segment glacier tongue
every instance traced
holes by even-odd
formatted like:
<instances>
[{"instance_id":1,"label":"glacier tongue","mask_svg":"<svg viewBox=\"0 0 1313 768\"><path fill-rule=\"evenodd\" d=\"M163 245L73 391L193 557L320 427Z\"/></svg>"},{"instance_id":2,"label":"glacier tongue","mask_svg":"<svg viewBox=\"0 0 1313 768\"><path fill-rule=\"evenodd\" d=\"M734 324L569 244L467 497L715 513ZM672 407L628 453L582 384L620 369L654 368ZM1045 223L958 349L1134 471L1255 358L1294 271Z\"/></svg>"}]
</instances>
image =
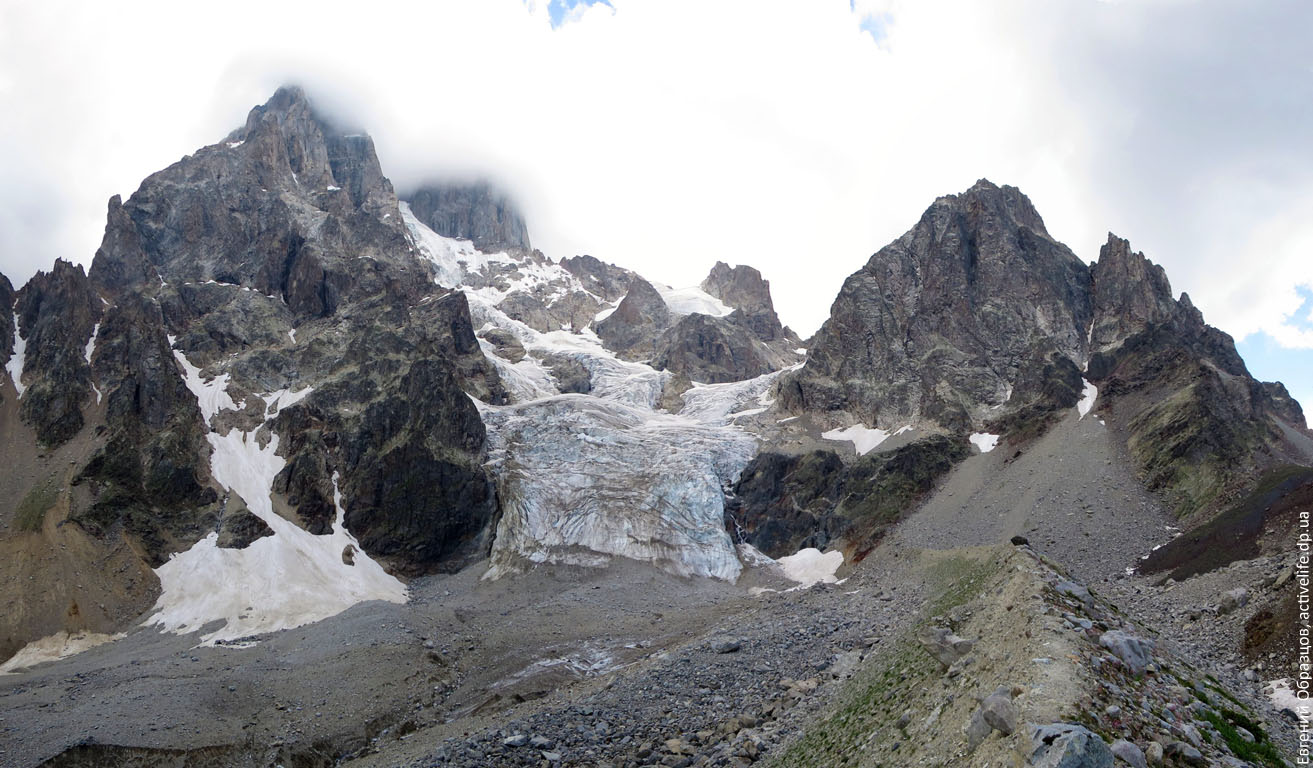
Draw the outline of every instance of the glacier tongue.
<instances>
[{"instance_id":1,"label":"glacier tongue","mask_svg":"<svg viewBox=\"0 0 1313 768\"><path fill-rule=\"evenodd\" d=\"M676 415L659 408L672 374L641 363L618 360L590 328L540 331L508 316L498 305L514 290L549 297L585 290L576 278L553 263L519 262L507 254L481 254L468 244L438 236L402 208L416 247L435 264L437 281L463 285L483 351L498 369L513 401L504 407L477 403L488 433L490 463L497 480L502 509L485 578L495 578L543 563L602 566L616 556L646 562L678 575L736 579L743 567L723 521L725 491L755 454L757 438L738 424L738 420L769 408L768 390L779 372L728 384L692 385ZM588 394L562 394L552 371L565 359L587 371ZM494 330L512 336L525 354L515 361L498 356L498 348L483 337ZM669 292L715 315L728 312L699 291Z\"/></svg>"}]
</instances>

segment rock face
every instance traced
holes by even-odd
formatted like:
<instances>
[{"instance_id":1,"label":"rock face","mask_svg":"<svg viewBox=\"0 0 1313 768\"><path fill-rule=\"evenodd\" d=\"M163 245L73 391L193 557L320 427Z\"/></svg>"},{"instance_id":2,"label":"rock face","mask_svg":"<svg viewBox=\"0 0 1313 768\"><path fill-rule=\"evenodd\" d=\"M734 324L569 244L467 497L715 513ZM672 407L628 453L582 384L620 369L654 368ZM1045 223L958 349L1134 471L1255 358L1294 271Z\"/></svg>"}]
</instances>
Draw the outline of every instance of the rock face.
<instances>
[{"instance_id":1,"label":"rock face","mask_svg":"<svg viewBox=\"0 0 1313 768\"><path fill-rule=\"evenodd\" d=\"M782 379L779 392L783 406L795 413L822 413L831 422L895 428L905 423L929 423L952 432L979 431L1007 435L1013 445L1024 445L1079 401L1089 381L1097 388L1097 405L1124 436L1149 488L1162 493L1181 515L1215 513L1263 469L1286 463L1313 463L1301 410L1281 385L1254 381L1227 335L1206 325L1185 294L1174 300L1165 273L1121 239L1111 235L1096 264L1089 268L1049 235L1030 201L1016 189L981 181L963 194L937 199L911 231L881 250L846 281L801 370ZM721 269L714 287L732 284L728 270Z\"/></svg>"},{"instance_id":2,"label":"rock face","mask_svg":"<svg viewBox=\"0 0 1313 768\"><path fill-rule=\"evenodd\" d=\"M656 339L672 324L671 313L664 299L649 282L640 278L633 279L624 298L612 313L594 326L598 336L607 347L625 359L649 359L655 354Z\"/></svg>"},{"instance_id":3,"label":"rock face","mask_svg":"<svg viewBox=\"0 0 1313 768\"><path fill-rule=\"evenodd\" d=\"M1030 201L1016 189L980 181L964 194L937 199L912 230L874 255L863 268L846 280L828 319L813 340L805 367L781 386L787 406L795 410L846 411L860 421L888 427L924 418L963 431L979 420L987 407L1009 402L1019 405L1038 395L1018 386L1026 370L1041 366L1054 353L1079 361L1084 358L1086 332L1092 315L1088 270L1067 247L1052 239Z\"/></svg>"},{"instance_id":4,"label":"rock face","mask_svg":"<svg viewBox=\"0 0 1313 768\"><path fill-rule=\"evenodd\" d=\"M786 556L806 547L826 548L840 547L854 554L863 554L882 533L908 511L957 462L968 454L966 441L935 435L889 452L871 452L846 465L833 451L815 451L797 456L762 451L743 470L727 506L727 527L753 546L772 557Z\"/></svg>"},{"instance_id":5,"label":"rock face","mask_svg":"<svg viewBox=\"0 0 1313 768\"><path fill-rule=\"evenodd\" d=\"M783 333L783 328L774 309L768 282L763 279L759 271L747 265L730 266L718 261L701 285L702 289L735 309L741 320L762 341L773 341Z\"/></svg>"},{"instance_id":6,"label":"rock face","mask_svg":"<svg viewBox=\"0 0 1313 768\"><path fill-rule=\"evenodd\" d=\"M446 237L472 241L475 247L484 252L493 252L510 249L531 250L528 232L522 216L506 196L485 183L464 185L458 184L434 184L422 186L405 198L416 217L437 233Z\"/></svg>"},{"instance_id":7,"label":"rock face","mask_svg":"<svg viewBox=\"0 0 1313 768\"><path fill-rule=\"evenodd\" d=\"M104 238L88 273L61 260L16 292L3 281L0 349L24 386L16 407L0 406L0 432L10 446L29 439L36 464L3 481L28 501L23 525L0 536L0 547L79 547L94 554L76 578L129 595L134 618L158 586L138 586L143 568L158 567L212 533L220 548L243 549L279 533L258 511L261 501L312 534L329 534L341 520L366 553L407 574L455 568L485 553L497 507L492 478L483 466L486 433L468 393L494 403L506 400L499 376L482 352L464 295L437 286L434 265L418 256L390 183L382 174L369 137L346 132L316 112L299 88L283 88L226 138L149 177L127 201L111 199ZM211 461L220 443L236 439L276 450L270 498L246 498L252 490L218 482ZM0 653L61 626L41 613L56 606L29 599L0 624ZM114 616L111 609L93 625L97 631L113 630L128 614ZM42 528L43 514L81 535ZM21 360L13 363L15 338L26 348Z\"/></svg>"},{"instance_id":8,"label":"rock face","mask_svg":"<svg viewBox=\"0 0 1313 768\"><path fill-rule=\"evenodd\" d=\"M1129 427L1128 445L1151 489L1161 491L1181 516L1206 509L1215 510L1263 469L1284 463L1309 464L1313 456L1289 443L1288 432L1303 430L1303 412L1282 385L1259 382L1251 377L1228 335L1206 324L1185 293L1175 301L1163 270L1129 248L1128 242L1110 235L1092 272L1096 316L1091 333L1091 349L1087 377L1099 385L1099 398Z\"/></svg>"},{"instance_id":9,"label":"rock face","mask_svg":"<svg viewBox=\"0 0 1313 768\"><path fill-rule=\"evenodd\" d=\"M82 408L91 392L91 340L101 316L102 305L81 268L59 259L50 273L38 273L19 292L15 309L20 334L25 341L24 371L25 389L21 403L21 416L32 426L41 442L48 446L60 445L80 431L84 423Z\"/></svg>"}]
</instances>

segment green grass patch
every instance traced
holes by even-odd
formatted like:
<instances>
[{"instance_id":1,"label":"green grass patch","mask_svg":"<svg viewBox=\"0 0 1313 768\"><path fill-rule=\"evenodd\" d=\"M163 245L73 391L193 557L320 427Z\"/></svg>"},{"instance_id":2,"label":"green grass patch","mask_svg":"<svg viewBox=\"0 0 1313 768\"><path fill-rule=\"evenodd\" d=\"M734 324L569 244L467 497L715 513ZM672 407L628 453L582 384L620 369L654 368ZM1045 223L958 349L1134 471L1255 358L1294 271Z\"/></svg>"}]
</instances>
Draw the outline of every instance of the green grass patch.
<instances>
[{"instance_id":1,"label":"green grass patch","mask_svg":"<svg viewBox=\"0 0 1313 768\"><path fill-rule=\"evenodd\" d=\"M1228 709L1223 709L1218 712L1206 711L1202 714L1203 718L1213 725L1233 754L1242 760L1275 768L1284 768L1285 763L1276 747L1269 741L1265 732L1246 716ZM1243 738L1236 728L1246 728L1254 737L1256 741L1251 742Z\"/></svg>"},{"instance_id":2,"label":"green grass patch","mask_svg":"<svg viewBox=\"0 0 1313 768\"><path fill-rule=\"evenodd\" d=\"M872 664L860 671L845 687L837 698L839 703L832 713L820 719L784 752L766 764L783 768L838 768L872 763L866 748L877 743L871 737L879 731L878 741L901 740L894 726L909 704L941 671L940 665L912 638L933 616L943 614L979 595L1001 567L991 552L985 557L956 556L944 558L931 566L926 578L939 595L927 608L921 619Z\"/></svg>"},{"instance_id":3,"label":"green grass patch","mask_svg":"<svg viewBox=\"0 0 1313 768\"><path fill-rule=\"evenodd\" d=\"M52 477L33 486L18 505L15 518L15 524L18 530L22 531L33 532L41 530L46 512L56 504L60 494L60 490Z\"/></svg>"}]
</instances>

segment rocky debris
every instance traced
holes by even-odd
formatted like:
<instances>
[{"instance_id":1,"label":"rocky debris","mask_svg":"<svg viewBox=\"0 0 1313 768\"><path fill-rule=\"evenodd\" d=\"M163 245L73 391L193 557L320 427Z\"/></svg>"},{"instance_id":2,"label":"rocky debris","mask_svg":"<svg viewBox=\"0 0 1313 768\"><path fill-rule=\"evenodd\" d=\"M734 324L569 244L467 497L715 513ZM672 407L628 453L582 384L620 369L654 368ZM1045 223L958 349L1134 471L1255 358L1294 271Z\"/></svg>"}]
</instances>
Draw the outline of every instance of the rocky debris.
<instances>
[{"instance_id":1,"label":"rocky debris","mask_svg":"<svg viewBox=\"0 0 1313 768\"><path fill-rule=\"evenodd\" d=\"M1161 765L1164 759L1165 753L1163 745L1156 741L1151 741L1145 751L1145 760L1150 765Z\"/></svg>"},{"instance_id":2,"label":"rocky debris","mask_svg":"<svg viewBox=\"0 0 1313 768\"><path fill-rule=\"evenodd\" d=\"M415 216L440 235L457 239L469 240L480 250L489 253L511 249L531 250L528 232L523 217L506 195L495 190L488 183L466 184L446 183L442 184L426 184L404 197Z\"/></svg>"},{"instance_id":3,"label":"rocky debris","mask_svg":"<svg viewBox=\"0 0 1313 768\"><path fill-rule=\"evenodd\" d=\"M1025 406L1041 394L1018 386L1025 370L1040 369L1053 353L1071 360L1084 360L1086 332L1092 317L1089 270L1069 249L1051 238L1029 200L1020 191L981 180L963 194L938 198L909 233L877 252L863 268L848 278L831 308L831 316L813 338L805 367L780 385L784 407L794 411L845 411L864 423L895 427L915 419L934 422L954 431L967 431L989 407L1004 404L1009 410Z\"/></svg>"},{"instance_id":4,"label":"rocky debris","mask_svg":"<svg viewBox=\"0 0 1313 768\"><path fill-rule=\"evenodd\" d=\"M493 345L497 355L511 363L517 363L524 359L526 352L525 348L515 336L507 330L491 327L479 330L478 336Z\"/></svg>"},{"instance_id":5,"label":"rocky debris","mask_svg":"<svg viewBox=\"0 0 1313 768\"><path fill-rule=\"evenodd\" d=\"M1079 724L1060 723L1048 725L1031 725L1029 732L1032 748L1028 763L1036 768L1111 768L1114 762L1114 756L1106 743L1096 734Z\"/></svg>"},{"instance_id":6,"label":"rocky debris","mask_svg":"<svg viewBox=\"0 0 1313 768\"><path fill-rule=\"evenodd\" d=\"M651 284L640 278L634 278L630 283L628 291L613 313L594 325L597 334L607 348L626 359L649 359L654 355L656 340L672 324L672 316L664 300Z\"/></svg>"},{"instance_id":7,"label":"rocky debris","mask_svg":"<svg viewBox=\"0 0 1313 768\"><path fill-rule=\"evenodd\" d=\"M542 361L545 367L549 370L558 390L563 394L568 393L586 394L592 391L592 374L578 359L561 355L549 355L543 357Z\"/></svg>"},{"instance_id":8,"label":"rocky debris","mask_svg":"<svg viewBox=\"0 0 1313 768\"><path fill-rule=\"evenodd\" d=\"M866 549L917 503L954 464L967 455L967 442L940 435L933 435L887 452L870 452L846 465L834 451L818 450L800 454L759 452L741 473L726 504L727 528L761 551L773 557L789 555L805 547Z\"/></svg>"}]
</instances>

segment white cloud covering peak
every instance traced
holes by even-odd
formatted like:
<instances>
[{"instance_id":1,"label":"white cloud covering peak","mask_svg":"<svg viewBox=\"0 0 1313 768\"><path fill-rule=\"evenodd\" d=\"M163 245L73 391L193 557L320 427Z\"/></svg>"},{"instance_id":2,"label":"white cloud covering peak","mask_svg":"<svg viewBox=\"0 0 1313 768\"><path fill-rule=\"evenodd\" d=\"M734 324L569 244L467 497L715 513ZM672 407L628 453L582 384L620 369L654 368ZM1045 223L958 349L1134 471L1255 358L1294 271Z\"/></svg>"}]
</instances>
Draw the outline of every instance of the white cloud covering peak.
<instances>
[{"instance_id":1,"label":"white cloud covering peak","mask_svg":"<svg viewBox=\"0 0 1313 768\"><path fill-rule=\"evenodd\" d=\"M374 137L385 171L402 191L432 177L488 177L518 198L534 242L553 258L587 252L673 284L697 283L716 260L755 265L769 278L783 319L805 335L820 325L843 278L912 224L936 196L964 190L979 177L1018 186L1032 198L1055 236L1092 261L1110 228L1165 266L1176 290L1188 290L1209 321L1239 337L1263 331L1283 346L1313 349L1313 320L1301 313L1313 276L1313 48L1307 45L1313 6L1297 0L1202 1L896 0L614 0L609 4L565 3L554 26L547 3L514 0L291 4L233 0L218 10L174 2L4 4L0 15L0 270L19 283L60 256L87 264L99 242L107 197L132 192L143 177L227 133L282 82L300 82L318 104L363 125Z\"/></svg>"}]
</instances>

